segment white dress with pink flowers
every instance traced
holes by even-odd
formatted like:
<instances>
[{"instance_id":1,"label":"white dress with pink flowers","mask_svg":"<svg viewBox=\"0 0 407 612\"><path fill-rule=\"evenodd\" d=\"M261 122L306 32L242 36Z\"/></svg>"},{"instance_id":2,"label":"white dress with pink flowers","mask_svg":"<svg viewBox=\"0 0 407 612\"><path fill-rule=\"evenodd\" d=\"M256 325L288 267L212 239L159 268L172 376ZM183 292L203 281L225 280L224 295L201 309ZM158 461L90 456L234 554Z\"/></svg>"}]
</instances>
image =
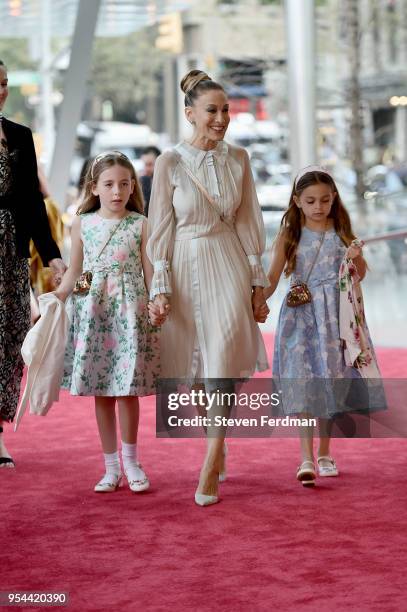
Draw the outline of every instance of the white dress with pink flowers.
<instances>
[{"instance_id":1,"label":"white dress with pink flowers","mask_svg":"<svg viewBox=\"0 0 407 612\"><path fill-rule=\"evenodd\" d=\"M137 395L141 396L155 393L156 382L159 375L159 342L158 331L148 323L147 306L148 298L142 271L141 252L141 241L143 216L131 211L124 220L111 220L102 218L97 211L81 215L81 235L84 252L83 271L91 270L93 274L91 289L87 295L72 295L67 301L67 310L71 323L65 357L65 368L62 386L70 391L72 395L119 396ZM98 259L98 255L117 223L121 224Z\"/></svg>"}]
</instances>

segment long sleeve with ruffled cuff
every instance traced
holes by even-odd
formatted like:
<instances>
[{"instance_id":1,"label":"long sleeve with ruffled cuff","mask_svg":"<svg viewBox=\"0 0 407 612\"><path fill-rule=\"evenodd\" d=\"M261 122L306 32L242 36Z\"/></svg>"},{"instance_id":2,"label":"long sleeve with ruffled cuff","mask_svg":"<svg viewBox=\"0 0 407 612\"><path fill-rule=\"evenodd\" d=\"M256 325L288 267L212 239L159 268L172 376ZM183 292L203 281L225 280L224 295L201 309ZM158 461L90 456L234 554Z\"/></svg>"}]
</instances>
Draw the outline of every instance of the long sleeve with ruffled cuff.
<instances>
[{"instance_id":1,"label":"long sleeve with ruffled cuff","mask_svg":"<svg viewBox=\"0 0 407 612\"><path fill-rule=\"evenodd\" d=\"M174 171L174 157L169 153L164 153L156 160L149 207L148 227L149 239L147 245L147 254L154 267L154 272L151 284L150 299L154 299L157 294L172 294L170 264L173 247L175 228L175 219L172 199L174 188L172 179Z\"/></svg>"},{"instance_id":2,"label":"long sleeve with ruffled cuff","mask_svg":"<svg viewBox=\"0 0 407 612\"><path fill-rule=\"evenodd\" d=\"M261 262L261 256L265 248L265 232L261 209L258 200L253 177L248 156L245 150L241 152L244 157L244 166L242 186L242 196L241 203L236 214L235 225L236 231L244 251L247 256L251 271L251 285L265 287L269 285L268 281Z\"/></svg>"}]
</instances>

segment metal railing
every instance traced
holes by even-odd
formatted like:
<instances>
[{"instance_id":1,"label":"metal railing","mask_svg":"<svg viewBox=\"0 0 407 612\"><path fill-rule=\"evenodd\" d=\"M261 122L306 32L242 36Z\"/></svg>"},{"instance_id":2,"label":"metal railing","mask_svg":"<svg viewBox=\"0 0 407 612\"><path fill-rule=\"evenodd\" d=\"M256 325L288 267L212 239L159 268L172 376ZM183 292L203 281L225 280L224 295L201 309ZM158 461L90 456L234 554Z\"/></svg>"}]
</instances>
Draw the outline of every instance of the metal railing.
<instances>
[{"instance_id":1,"label":"metal railing","mask_svg":"<svg viewBox=\"0 0 407 612\"><path fill-rule=\"evenodd\" d=\"M366 237L367 238L362 238L364 243L367 244L384 240L392 240L407 239L407 228L406 230L396 231L389 232Z\"/></svg>"}]
</instances>

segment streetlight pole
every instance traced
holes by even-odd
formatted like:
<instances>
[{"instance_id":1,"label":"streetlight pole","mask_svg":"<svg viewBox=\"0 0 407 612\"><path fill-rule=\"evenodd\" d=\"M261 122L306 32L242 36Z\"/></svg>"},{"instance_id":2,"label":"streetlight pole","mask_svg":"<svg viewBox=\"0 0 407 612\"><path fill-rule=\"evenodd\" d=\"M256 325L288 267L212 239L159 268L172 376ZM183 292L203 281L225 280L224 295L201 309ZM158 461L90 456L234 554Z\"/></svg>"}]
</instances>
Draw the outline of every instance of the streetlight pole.
<instances>
[{"instance_id":1,"label":"streetlight pole","mask_svg":"<svg viewBox=\"0 0 407 612\"><path fill-rule=\"evenodd\" d=\"M79 0L75 26L71 46L70 63L65 77L64 90L64 97L61 107L58 127L50 174L50 183L51 191L56 200L64 207L69 183L70 166L74 151L77 125L80 121L83 101L85 97L87 76L91 61L93 42L101 0Z\"/></svg>"},{"instance_id":2,"label":"streetlight pole","mask_svg":"<svg viewBox=\"0 0 407 612\"><path fill-rule=\"evenodd\" d=\"M287 43L290 125L290 145L292 172L296 174L301 167L316 163L316 108L315 97L316 82L315 59L315 29L314 0L285 0Z\"/></svg>"},{"instance_id":3,"label":"streetlight pole","mask_svg":"<svg viewBox=\"0 0 407 612\"><path fill-rule=\"evenodd\" d=\"M40 128L43 135L43 139L46 165L47 172L51 162L53 151L55 131L54 115L52 91L53 90L52 81L51 56L51 0L42 0L41 5L41 95L40 101L41 109L40 118L41 124Z\"/></svg>"}]
</instances>

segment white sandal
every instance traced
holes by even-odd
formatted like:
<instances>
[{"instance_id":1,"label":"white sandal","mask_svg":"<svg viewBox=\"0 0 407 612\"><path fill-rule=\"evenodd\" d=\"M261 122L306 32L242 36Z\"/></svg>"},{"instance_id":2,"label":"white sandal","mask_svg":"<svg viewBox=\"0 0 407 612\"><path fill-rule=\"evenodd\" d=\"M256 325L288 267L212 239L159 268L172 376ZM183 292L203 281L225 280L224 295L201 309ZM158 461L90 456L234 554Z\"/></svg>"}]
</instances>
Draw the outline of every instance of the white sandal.
<instances>
[{"instance_id":1,"label":"white sandal","mask_svg":"<svg viewBox=\"0 0 407 612\"><path fill-rule=\"evenodd\" d=\"M315 466L313 462L314 461L306 460L298 467L297 474L297 479L301 482L303 486L306 486L310 487L315 485L316 474L315 470Z\"/></svg>"},{"instance_id":2,"label":"white sandal","mask_svg":"<svg viewBox=\"0 0 407 612\"><path fill-rule=\"evenodd\" d=\"M329 456L320 456L317 460L318 466L318 470L319 476L324 477L334 477L340 475L335 462L334 459ZM321 466L320 463L321 460L329 461L331 465L327 466Z\"/></svg>"},{"instance_id":3,"label":"white sandal","mask_svg":"<svg viewBox=\"0 0 407 612\"><path fill-rule=\"evenodd\" d=\"M140 463L137 462L137 467L131 467L127 470L125 470L125 475L128 482L129 487L131 491L136 493L145 491L150 487L150 483Z\"/></svg>"},{"instance_id":4,"label":"white sandal","mask_svg":"<svg viewBox=\"0 0 407 612\"><path fill-rule=\"evenodd\" d=\"M122 474L120 473L118 474L105 474L99 482L94 486L94 491L98 493L107 493L116 491L120 487L122 479Z\"/></svg>"}]
</instances>

